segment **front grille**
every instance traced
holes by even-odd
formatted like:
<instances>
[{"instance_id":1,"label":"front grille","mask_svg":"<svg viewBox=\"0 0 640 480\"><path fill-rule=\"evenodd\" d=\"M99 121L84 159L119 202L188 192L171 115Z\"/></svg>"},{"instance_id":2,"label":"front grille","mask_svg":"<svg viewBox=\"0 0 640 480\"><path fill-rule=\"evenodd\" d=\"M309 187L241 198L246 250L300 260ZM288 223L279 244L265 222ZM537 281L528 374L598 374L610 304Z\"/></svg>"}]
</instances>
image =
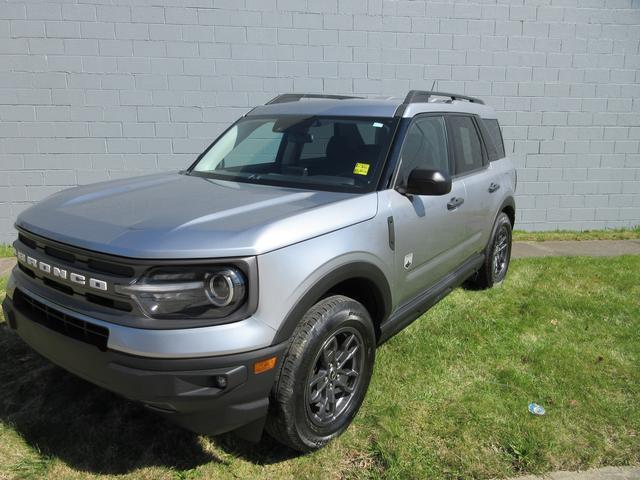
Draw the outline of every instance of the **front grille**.
<instances>
[{"instance_id":1,"label":"front grille","mask_svg":"<svg viewBox=\"0 0 640 480\"><path fill-rule=\"evenodd\" d=\"M116 259L106 258L95 258L94 254L25 232L20 231L16 248L24 253L53 266L70 271L74 271L88 278L95 276L100 280L107 282L110 286L120 282L129 283L140 274L134 267ZM128 297L115 293L112 288L102 291L92 289L88 284L75 284L53 276L51 271L43 271L36 266L19 262L19 269L38 283L54 290L101 307L105 309L123 312L133 312L133 306Z\"/></svg>"},{"instance_id":2,"label":"front grille","mask_svg":"<svg viewBox=\"0 0 640 480\"><path fill-rule=\"evenodd\" d=\"M35 280L39 280L48 287L54 289L70 296L76 295L85 298L88 302L124 312L132 312L132 305L126 301L106 297L87 292L79 293L75 292L72 287L58 282L46 277L39 278L33 270L26 266L18 262L19 269L30 277Z\"/></svg>"},{"instance_id":3,"label":"front grille","mask_svg":"<svg viewBox=\"0 0 640 480\"><path fill-rule=\"evenodd\" d=\"M63 260L71 264L75 263L76 259L75 255L53 247L45 246L44 249L45 252L48 256Z\"/></svg>"},{"instance_id":4,"label":"front grille","mask_svg":"<svg viewBox=\"0 0 640 480\"><path fill-rule=\"evenodd\" d=\"M104 352L107 348L109 332L107 328L99 326L64 313L43 303L38 301L24 293L19 289L15 289L13 298L14 308L27 316L31 320L47 328L79 341L95 346Z\"/></svg>"},{"instance_id":5,"label":"front grille","mask_svg":"<svg viewBox=\"0 0 640 480\"><path fill-rule=\"evenodd\" d=\"M88 259L87 264L89 269L102 273L123 277L133 277L135 273L134 269L128 266L126 266L94 259Z\"/></svg>"},{"instance_id":6,"label":"front grille","mask_svg":"<svg viewBox=\"0 0 640 480\"><path fill-rule=\"evenodd\" d=\"M20 263L18 263L18 268L24 273L33 279L37 278L36 277L35 273L29 268Z\"/></svg>"},{"instance_id":7,"label":"front grille","mask_svg":"<svg viewBox=\"0 0 640 480\"><path fill-rule=\"evenodd\" d=\"M94 258L89 252L82 252L77 249L46 239L39 237L32 237L28 234L20 232L18 237L20 242L31 249L39 253L43 253L48 257L63 261L70 267L74 267L87 272L93 272L99 274L107 274L113 276L127 278L133 278L136 274L135 270L132 266L114 260Z\"/></svg>"},{"instance_id":8,"label":"front grille","mask_svg":"<svg viewBox=\"0 0 640 480\"><path fill-rule=\"evenodd\" d=\"M37 242L27 237L21 233L19 233L18 237L21 242L26 245L30 248L33 249L37 249Z\"/></svg>"}]
</instances>

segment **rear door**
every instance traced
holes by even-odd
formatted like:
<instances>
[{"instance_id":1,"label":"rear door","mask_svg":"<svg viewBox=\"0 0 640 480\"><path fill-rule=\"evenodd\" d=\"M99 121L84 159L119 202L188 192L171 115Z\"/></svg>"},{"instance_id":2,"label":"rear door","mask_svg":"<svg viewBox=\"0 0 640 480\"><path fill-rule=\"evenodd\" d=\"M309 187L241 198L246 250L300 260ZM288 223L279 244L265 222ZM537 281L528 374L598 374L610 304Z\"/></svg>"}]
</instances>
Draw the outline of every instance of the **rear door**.
<instances>
[{"instance_id":1,"label":"rear door","mask_svg":"<svg viewBox=\"0 0 640 480\"><path fill-rule=\"evenodd\" d=\"M474 116L462 114L448 114L447 119L447 127L452 146L454 162L455 179L464 183L466 193L465 208L462 215L465 226L465 233L464 252L467 257L484 249L487 241L486 237L488 226L493 223L491 216L493 211L490 196L491 174L488 169L488 164L486 152L480 136L479 127Z\"/></svg>"},{"instance_id":2,"label":"rear door","mask_svg":"<svg viewBox=\"0 0 640 480\"><path fill-rule=\"evenodd\" d=\"M494 217L500 209L504 198L505 191L509 191L512 187L511 176L512 169L511 164L507 162L501 130L497 119L491 119L477 118L476 120L480 130L487 155L488 163L487 171L488 181L486 187L490 197L489 201L491 213ZM493 228L493 217L490 222L489 229Z\"/></svg>"},{"instance_id":3,"label":"rear door","mask_svg":"<svg viewBox=\"0 0 640 480\"><path fill-rule=\"evenodd\" d=\"M461 252L466 234L463 216L465 193L465 187L462 180L454 180L450 194L438 196L403 195L394 190L389 190L389 198L394 221L397 289L399 305L404 303L436 283L465 260ZM404 185L409 174L414 168L436 169L451 174L450 148L443 114L424 114L413 119L405 137L400 155L400 164L395 184L397 186Z\"/></svg>"}]
</instances>

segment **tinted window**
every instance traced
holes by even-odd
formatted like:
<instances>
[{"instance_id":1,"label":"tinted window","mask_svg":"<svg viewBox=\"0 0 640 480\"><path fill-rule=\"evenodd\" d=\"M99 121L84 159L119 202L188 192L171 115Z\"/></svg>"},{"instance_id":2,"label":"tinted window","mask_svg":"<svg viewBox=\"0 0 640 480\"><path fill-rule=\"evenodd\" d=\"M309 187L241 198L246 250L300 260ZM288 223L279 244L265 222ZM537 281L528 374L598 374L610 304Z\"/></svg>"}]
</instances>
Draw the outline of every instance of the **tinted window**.
<instances>
[{"instance_id":1,"label":"tinted window","mask_svg":"<svg viewBox=\"0 0 640 480\"><path fill-rule=\"evenodd\" d=\"M456 174L461 174L481 168L483 164L482 148L480 139L478 135L472 117L453 115L448 117L447 124L450 139L451 139L454 152L455 166Z\"/></svg>"},{"instance_id":2,"label":"tinted window","mask_svg":"<svg viewBox=\"0 0 640 480\"><path fill-rule=\"evenodd\" d=\"M479 121L487 149L488 156L490 161L497 160L505 157L505 153L503 141L498 121L494 119L483 119Z\"/></svg>"},{"instance_id":3,"label":"tinted window","mask_svg":"<svg viewBox=\"0 0 640 480\"><path fill-rule=\"evenodd\" d=\"M358 122L356 126L364 144L371 145L377 143L380 133L385 131L380 130L381 125L375 122L365 123Z\"/></svg>"},{"instance_id":4,"label":"tinted window","mask_svg":"<svg viewBox=\"0 0 640 480\"><path fill-rule=\"evenodd\" d=\"M499 158L505 157L505 152L502 134L498 121L494 119L485 121L485 125L486 125L493 138L497 148Z\"/></svg>"},{"instance_id":5,"label":"tinted window","mask_svg":"<svg viewBox=\"0 0 640 480\"><path fill-rule=\"evenodd\" d=\"M439 116L418 117L410 126L405 137L401 152L401 168L398 179L399 184L405 184L411 171L416 168L431 169L449 173L449 165L445 124L443 117Z\"/></svg>"},{"instance_id":6,"label":"tinted window","mask_svg":"<svg viewBox=\"0 0 640 480\"><path fill-rule=\"evenodd\" d=\"M333 124L328 122L316 125L309 128L309 133L312 137L313 141L303 145L302 151L300 157L302 159L325 157L328 144L330 140L333 136L334 128Z\"/></svg>"},{"instance_id":7,"label":"tinted window","mask_svg":"<svg viewBox=\"0 0 640 480\"><path fill-rule=\"evenodd\" d=\"M333 137L344 138L350 146L364 150L368 149L378 151L377 145L385 143L386 137L390 133L383 123L377 122L369 122L351 121L346 119L342 122L336 122L332 120L318 119L308 130L311 141L304 144L300 156L301 159L308 159L324 157L331 154L331 148L330 143ZM333 143L338 142L335 139Z\"/></svg>"}]
</instances>

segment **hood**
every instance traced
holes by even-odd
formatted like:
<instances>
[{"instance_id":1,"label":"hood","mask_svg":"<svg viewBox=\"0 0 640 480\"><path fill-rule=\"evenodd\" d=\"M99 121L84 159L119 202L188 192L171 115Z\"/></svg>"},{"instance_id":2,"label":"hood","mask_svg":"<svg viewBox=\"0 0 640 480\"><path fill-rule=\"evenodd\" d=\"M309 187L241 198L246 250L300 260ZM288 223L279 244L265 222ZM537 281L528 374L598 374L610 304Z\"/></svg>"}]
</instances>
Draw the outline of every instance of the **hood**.
<instances>
[{"instance_id":1,"label":"hood","mask_svg":"<svg viewBox=\"0 0 640 480\"><path fill-rule=\"evenodd\" d=\"M53 195L20 214L15 224L35 234L70 245L109 254L133 258L174 259L223 257L257 255L330 232L372 218L377 212L377 193L360 194L315 191L215 180L175 173L112 181L69 189Z\"/></svg>"}]
</instances>

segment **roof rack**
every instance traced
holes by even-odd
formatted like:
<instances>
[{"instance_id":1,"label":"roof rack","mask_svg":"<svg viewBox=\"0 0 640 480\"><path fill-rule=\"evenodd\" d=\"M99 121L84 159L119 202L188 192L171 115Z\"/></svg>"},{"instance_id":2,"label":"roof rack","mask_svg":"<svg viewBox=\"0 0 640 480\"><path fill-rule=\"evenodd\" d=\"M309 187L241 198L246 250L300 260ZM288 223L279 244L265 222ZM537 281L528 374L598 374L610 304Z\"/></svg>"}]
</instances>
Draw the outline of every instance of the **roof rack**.
<instances>
[{"instance_id":1,"label":"roof rack","mask_svg":"<svg viewBox=\"0 0 640 480\"><path fill-rule=\"evenodd\" d=\"M443 97L447 97L451 99L451 101L460 100L464 100L468 101L472 103L485 104L482 100L477 98L463 95L442 92L432 91L428 91L412 90L408 92L403 103L405 104L418 103L425 103L429 101L430 97L435 96Z\"/></svg>"},{"instance_id":2,"label":"roof rack","mask_svg":"<svg viewBox=\"0 0 640 480\"><path fill-rule=\"evenodd\" d=\"M353 99L362 98L364 97L350 96L340 95L318 94L300 94L291 93L287 94L282 94L277 96L266 103L266 105L299 101L300 100L305 98L312 99L327 99L338 100Z\"/></svg>"}]
</instances>

